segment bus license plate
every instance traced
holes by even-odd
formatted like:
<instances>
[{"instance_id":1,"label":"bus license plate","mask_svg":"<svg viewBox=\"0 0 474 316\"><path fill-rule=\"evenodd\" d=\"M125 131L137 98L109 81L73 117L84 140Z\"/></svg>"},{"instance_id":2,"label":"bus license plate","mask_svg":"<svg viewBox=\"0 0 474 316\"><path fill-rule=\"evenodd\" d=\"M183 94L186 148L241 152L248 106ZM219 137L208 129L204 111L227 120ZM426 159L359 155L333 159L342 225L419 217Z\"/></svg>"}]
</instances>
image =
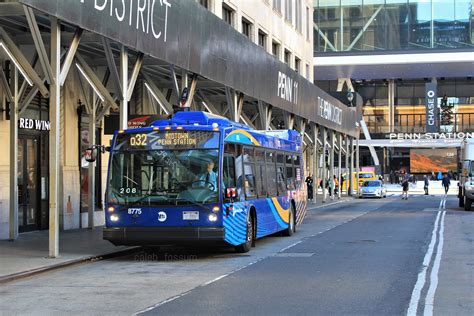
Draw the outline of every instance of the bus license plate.
<instances>
[{"instance_id":1,"label":"bus license plate","mask_svg":"<svg viewBox=\"0 0 474 316\"><path fill-rule=\"evenodd\" d=\"M199 212L197 211L184 211L183 214L183 220L199 220Z\"/></svg>"}]
</instances>

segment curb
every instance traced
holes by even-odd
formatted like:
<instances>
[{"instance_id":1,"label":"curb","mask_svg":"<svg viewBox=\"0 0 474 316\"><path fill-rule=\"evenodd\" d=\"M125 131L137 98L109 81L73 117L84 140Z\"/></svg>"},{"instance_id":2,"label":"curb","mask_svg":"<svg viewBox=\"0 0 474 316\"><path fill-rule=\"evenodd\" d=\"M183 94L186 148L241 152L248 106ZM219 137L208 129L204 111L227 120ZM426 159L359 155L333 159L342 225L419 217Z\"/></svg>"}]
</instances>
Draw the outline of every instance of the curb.
<instances>
[{"instance_id":1,"label":"curb","mask_svg":"<svg viewBox=\"0 0 474 316\"><path fill-rule=\"evenodd\" d=\"M126 249L117 251L110 252L100 255L89 256L76 259L72 259L67 261L55 264L32 269L3 276L0 277L0 285L2 285L14 281L25 278L60 269L68 267L85 263L92 263L98 261L105 260L117 257L128 255L136 252L142 249L139 247L134 247Z\"/></svg>"},{"instance_id":2,"label":"curb","mask_svg":"<svg viewBox=\"0 0 474 316\"><path fill-rule=\"evenodd\" d=\"M356 199L353 197L343 197L343 198L336 200L337 201L322 203L323 202L319 202L323 204L320 205L310 206L308 206L308 211L313 210L320 208L326 207L338 204L352 200Z\"/></svg>"}]
</instances>

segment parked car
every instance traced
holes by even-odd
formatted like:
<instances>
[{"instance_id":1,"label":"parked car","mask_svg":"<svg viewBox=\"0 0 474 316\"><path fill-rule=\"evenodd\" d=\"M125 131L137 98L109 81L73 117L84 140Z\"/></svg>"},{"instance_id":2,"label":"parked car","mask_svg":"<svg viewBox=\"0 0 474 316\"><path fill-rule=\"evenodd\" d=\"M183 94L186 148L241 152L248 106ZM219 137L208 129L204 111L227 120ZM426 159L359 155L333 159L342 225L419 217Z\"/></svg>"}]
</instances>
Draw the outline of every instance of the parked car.
<instances>
[{"instance_id":1,"label":"parked car","mask_svg":"<svg viewBox=\"0 0 474 316\"><path fill-rule=\"evenodd\" d=\"M387 193L386 187L385 186L383 182L379 180L368 180L363 183L361 189L361 193L360 197L362 198L367 197L377 197L379 198L386 197Z\"/></svg>"}]
</instances>

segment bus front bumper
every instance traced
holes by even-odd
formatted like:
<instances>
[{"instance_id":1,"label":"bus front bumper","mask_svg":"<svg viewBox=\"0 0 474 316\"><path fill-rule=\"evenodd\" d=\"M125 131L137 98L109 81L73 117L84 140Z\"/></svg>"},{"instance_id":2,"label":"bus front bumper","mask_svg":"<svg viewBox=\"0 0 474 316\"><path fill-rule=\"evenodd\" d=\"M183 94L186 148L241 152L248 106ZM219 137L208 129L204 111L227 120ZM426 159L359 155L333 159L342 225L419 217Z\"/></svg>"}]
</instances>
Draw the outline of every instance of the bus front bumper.
<instances>
[{"instance_id":1,"label":"bus front bumper","mask_svg":"<svg viewBox=\"0 0 474 316\"><path fill-rule=\"evenodd\" d=\"M156 245L179 245L215 243L224 243L225 232L225 228L221 227L103 227L103 239L107 240L116 245L147 245L151 246Z\"/></svg>"}]
</instances>

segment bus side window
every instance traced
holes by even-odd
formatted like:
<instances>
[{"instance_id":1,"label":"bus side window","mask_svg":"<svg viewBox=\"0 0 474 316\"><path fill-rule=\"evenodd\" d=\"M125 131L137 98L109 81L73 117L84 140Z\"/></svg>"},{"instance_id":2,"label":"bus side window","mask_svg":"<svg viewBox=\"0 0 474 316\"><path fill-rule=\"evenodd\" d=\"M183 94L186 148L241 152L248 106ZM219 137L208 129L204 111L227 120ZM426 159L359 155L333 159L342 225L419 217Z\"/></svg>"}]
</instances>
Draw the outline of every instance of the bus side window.
<instances>
[{"instance_id":1,"label":"bus side window","mask_svg":"<svg viewBox=\"0 0 474 316\"><path fill-rule=\"evenodd\" d=\"M255 152L256 170L257 193L259 198L262 197L267 197L266 182L265 157L265 152L262 150L256 150Z\"/></svg>"},{"instance_id":2,"label":"bus side window","mask_svg":"<svg viewBox=\"0 0 474 316\"><path fill-rule=\"evenodd\" d=\"M267 191L269 196L277 196L276 174L275 156L274 152L267 151L266 154L266 173L267 187Z\"/></svg>"},{"instance_id":3,"label":"bus side window","mask_svg":"<svg viewBox=\"0 0 474 316\"><path fill-rule=\"evenodd\" d=\"M254 153L253 148L244 147L243 155L244 161L244 174L243 183L245 190L246 197L249 199L255 198L256 196L255 174Z\"/></svg>"},{"instance_id":4,"label":"bus side window","mask_svg":"<svg viewBox=\"0 0 474 316\"><path fill-rule=\"evenodd\" d=\"M300 163L300 156L298 155L293 155L294 170L295 184L296 188L300 188L301 187L302 179L302 169Z\"/></svg>"},{"instance_id":5,"label":"bus side window","mask_svg":"<svg viewBox=\"0 0 474 316\"><path fill-rule=\"evenodd\" d=\"M224 188L235 188L236 186L235 169L235 145L233 144L225 144L224 150L223 165L223 178Z\"/></svg>"},{"instance_id":6,"label":"bus side window","mask_svg":"<svg viewBox=\"0 0 474 316\"><path fill-rule=\"evenodd\" d=\"M236 158L235 160L236 180L236 186L237 190L238 198L239 199L243 198L243 164L242 145L237 145L236 144L235 147Z\"/></svg>"},{"instance_id":7,"label":"bus side window","mask_svg":"<svg viewBox=\"0 0 474 316\"><path fill-rule=\"evenodd\" d=\"M288 190L295 190L295 184L294 177L295 175L293 166L292 159L291 155L286 155L285 164L286 170L287 186Z\"/></svg>"},{"instance_id":8,"label":"bus side window","mask_svg":"<svg viewBox=\"0 0 474 316\"><path fill-rule=\"evenodd\" d=\"M284 155L282 154L277 154L277 168L276 166L277 172L277 182L278 196L282 196L286 195L287 190L285 176L284 159Z\"/></svg>"}]
</instances>

